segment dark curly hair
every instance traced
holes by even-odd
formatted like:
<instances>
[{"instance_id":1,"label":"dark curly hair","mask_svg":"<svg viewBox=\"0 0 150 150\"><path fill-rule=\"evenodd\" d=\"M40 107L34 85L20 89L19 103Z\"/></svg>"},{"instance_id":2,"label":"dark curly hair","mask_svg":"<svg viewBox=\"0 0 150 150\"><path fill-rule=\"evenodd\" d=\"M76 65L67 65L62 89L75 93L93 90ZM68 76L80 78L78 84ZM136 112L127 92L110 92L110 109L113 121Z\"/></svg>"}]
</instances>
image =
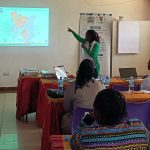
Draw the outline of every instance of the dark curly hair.
<instances>
[{"instance_id":1,"label":"dark curly hair","mask_svg":"<svg viewBox=\"0 0 150 150\"><path fill-rule=\"evenodd\" d=\"M86 59L82 61L79 67L79 69L77 73L75 88L75 93L77 89L80 88L82 89L84 86L89 86L86 84L90 81L93 81L94 82L93 78L94 76L94 65L92 61L88 59Z\"/></svg>"},{"instance_id":2,"label":"dark curly hair","mask_svg":"<svg viewBox=\"0 0 150 150\"><path fill-rule=\"evenodd\" d=\"M98 93L96 97L93 105L96 116L98 123L104 126L105 125L115 125L119 123L125 118L127 117L127 113L126 106L125 97L119 92L112 89L105 89Z\"/></svg>"}]
</instances>

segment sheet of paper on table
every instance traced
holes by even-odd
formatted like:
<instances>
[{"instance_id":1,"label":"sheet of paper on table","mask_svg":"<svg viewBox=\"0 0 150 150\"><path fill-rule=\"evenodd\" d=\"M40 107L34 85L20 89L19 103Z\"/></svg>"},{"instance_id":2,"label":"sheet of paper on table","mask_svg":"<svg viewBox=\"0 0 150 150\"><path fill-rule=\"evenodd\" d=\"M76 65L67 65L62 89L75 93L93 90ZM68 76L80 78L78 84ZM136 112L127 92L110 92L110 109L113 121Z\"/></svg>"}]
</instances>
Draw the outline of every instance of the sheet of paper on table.
<instances>
[{"instance_id":1,"label":"sheet of paper on table","mask_svg":"<svg viewBox=\"0 0 150 150\"><path fill-rule=\"evenodd\" d=\"M150 91L146 90L140 90L144 93L150 94Z\"/></svg>"}]
</instances>

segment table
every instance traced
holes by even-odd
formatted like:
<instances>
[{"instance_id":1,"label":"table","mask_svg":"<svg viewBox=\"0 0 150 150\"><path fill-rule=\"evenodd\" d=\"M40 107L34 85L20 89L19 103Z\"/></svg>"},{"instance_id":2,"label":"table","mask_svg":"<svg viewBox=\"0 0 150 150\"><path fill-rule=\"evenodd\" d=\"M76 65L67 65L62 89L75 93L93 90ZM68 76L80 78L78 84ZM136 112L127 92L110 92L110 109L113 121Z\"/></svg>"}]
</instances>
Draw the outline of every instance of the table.
<instances>
[{"instance_id":1,"label":"table","mask_svg":"<svg viewBox=\"0 0 150 150\"><path fill-rule=\"evenodd\" d=\"M39 77L27 76L20 76L18 80L17 94L16 105L17 109L16 110L16 118L20 120L23 116L28 114L29 113L36 112L37 102L38 95L39 81L40 78Z\"/></svg>"},{"instance_id":2,"label":"table","mask_svg":"<svg viewBox=\"0 0 150 150\"><path fill-rule=\"evenodd\" d=\"M57 149L62 150L71 150L70 144L70 140L68 141L65 140L66 136L67 135L54 135L50 136L50 149L48 150L59 150ZM68 139L71 139L71 135L67 136L70 138Z\"/></svg>"},{"instance_id":3,"label":"table","mask_svg":"<svg viewBox=\"0 0 150 150\"><path fill-rule=\"evenodd\" d=\"M111 78L109 87L111 88L115 85L128 85L128 81L124 80L123 80L120 78ZM136 79L135 82L135 84L140 85L143 81L143 79Z\"/></svg>"},{"instance_id":4,"label":"table","mask_svg":"<svg viewBox=\"0 0 150 150\"><path fill-rule=\"evenodd\" d=\"M60 135L61 133L60 127L61 123L61 118L64 111L63 107L63 103L64 99L62 98L55 99L49 98L49 97L45 95L47 99L46 101L48 101L48 102L45 108L45 113L44 117L45 116L44 120L42 136L41 145L41 150L49 150L49 136L52 135Z\"/></svg>"},{"instance_id":5,"label":"table","mask_svg":"<svg viewBox=\"0 0 150 150\"><path fill-rule=\"evenodd\" d=\"M44 79L40 79L39 82L39 88L38 97L37 112L36 114L37 124L39 127L43 127L44 119L45 109L47 102L45 99L45 94L48 88L50 88L57 89L58 85L57 87L57 80ZM127 85L128 83L128 82L119 78L112 78L111 80L110 87L112 87L117 84L123 85ZM139 80L136 80L136 84L139 84L143 81ZM67 87L70 83L65 82L64 85L64 87Z\"/></svg>"},{"instance_id":6,"label":"table","mask_svg":"<svg viewBox=\"0 0 150 150\"><path fill-rule=\"evenodd\" d=\"M41 127L43 126L44 119L43 119L45 107L46 102L47 103L44 99L45 99L45 94L47 90L47 88L52 88L56 89L57 87L57 80L51 79L43 79L39 77L27 76L20 76L18 80L17 96L16 105L17 105L16 116L17 119L21 119L22 117L23 116L29 113L37 111L36 117L38 126ZM112 78L110 83L110 87L112 87L117 84L123 85L127 85L129 83L119 78ZM141 80L137 80L136 83L139 84L143 81ZM65 86L67 86L71 83L65 83Z\"/></svg>"},{"instance_id":7,"label":"table","mask_svg":"<svg viewBox=\"0 0 150 150\"><path fill-rule=\"evenodd\" d=\"M43 117L45 114L46 105L48 104L48 100L46 94L47 89L50 88L50 80L46 79L40 79L39 82L39 84L38 96L37 105L36 118L37 122L36 120L38 127L41 127L42 129L44 121L44 117Z\"/></svg>"},{"instance_id":8,"label":"table","mask_svg":"<svg viewBox=\"0 0 150 150\"><path fill-rule=\"evenodd\" d=\"M23 116L28 114L29 113L36 112L37 123L39 127L42 127L43 125L43 117L44 113L45 105L47 103L45 100L45 94L48 88L52 88L56 89L57 87L57 80L55 79L44 79L39 76L19 76L18 81L17 93L16 104L17 109L16 110L16 118L20 120ZM64 86L68 85L66 82Z\"/></svg>"},{"instance_id":9,"label":"table","mask_svg":"<svg viewBox=\"0 0 150 150\"><path fill-rule=\"evenodd\" d=\"M58 88L57 81L57 80L44 79L40 79L39 82L38 100L37 105L37 109L36 114L37 124L39 127L43 127L44 121L45 112L48 102L52 102L53 101L48 99L50 98L47 98L47 89L49 88L56 89ZM65 82L64 84L64 88L66 88L70 83Z\"/></svg>"},{"instance_id":10,"label":"table","mask_svg":"<svg viewBox=\"0 0 150 150\"><path fill-rule=\"evenodd\" d=\"M132 93L127 92L123 92L121 93L125 96L126 102L143 102L150 101L150 94L146 94L141 92L130 92Z\"/></svg>"}]
</instances>

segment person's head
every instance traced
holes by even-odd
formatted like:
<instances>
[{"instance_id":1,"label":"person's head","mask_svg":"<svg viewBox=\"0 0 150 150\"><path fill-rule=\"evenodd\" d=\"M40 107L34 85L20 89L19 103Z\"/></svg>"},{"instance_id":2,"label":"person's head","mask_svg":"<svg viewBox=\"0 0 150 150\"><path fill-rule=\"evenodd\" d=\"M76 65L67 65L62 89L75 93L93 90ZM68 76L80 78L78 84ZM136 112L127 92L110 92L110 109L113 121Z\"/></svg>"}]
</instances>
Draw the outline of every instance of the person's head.
<instances>
[{"instance_id":1,"label":"person's head","mask_svg":"<svg viewBox=\"0 0 150 150\"><path fill-rule=\"evenodd\" d=\"M103 126L112 125L116 125L122 121L123 119L123 118L127 117L127 112L126 108L125 97L119 92L112 89L105 89L98 93L96 97L93 105L94 109L95 117L96 117L96 121Z\"/></svg>"},{"instance_id":2,"label":"person's head","mask_svg":"<svg viewBox=\"0 0 150 150\"><path fill-rule=\"evenodd\" d=\"M94 30L89 30L86 32L85 39L90 42L97 41L95 42L100 42L99 39L98 33Z\"/></svg>"},{"instance_id":3,"label":"person's head","mask_svg":"<svg viewBox=\"0 0 150 150\"><path fill-rule=\"evenodd\" d=\"M150 70L150 60L149 58L148 64L147 68L148 66L148 70Z\"/></svg>"},{"instance_id":4,"label":"person's head","mask_svg":"<svg viewBox=\"0 0 150 150\"><path fill-rule=\"evenodd\" d=\"M94 73L94 65L92 61L88 59L84 59L86 60L83 60L80 64L77 74L76 81L76 89L81 88L83 88L89 81L93 79Z\"/></svg>"}]
</instances>

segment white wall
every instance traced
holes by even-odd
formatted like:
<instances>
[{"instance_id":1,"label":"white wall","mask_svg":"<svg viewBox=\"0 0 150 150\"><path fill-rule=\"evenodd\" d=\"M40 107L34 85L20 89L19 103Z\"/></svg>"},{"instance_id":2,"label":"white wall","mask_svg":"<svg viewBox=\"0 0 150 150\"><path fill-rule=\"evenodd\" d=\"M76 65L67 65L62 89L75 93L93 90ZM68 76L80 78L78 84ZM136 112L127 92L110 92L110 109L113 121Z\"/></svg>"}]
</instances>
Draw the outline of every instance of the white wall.
<instances>
[{"instance_id":1,"label":"white wall","mask_svg":"<svg viewBox=\"0 0 150 150\"><path fill-rule=\"evenodd\" d=\"M75 74L77 68L78 54L78 44L76 40L67 32L67 26L72 28L78 32L79 30L79 14L82 12L90 12L109 13L113 13L113 18L118 19L119 16L124 16L125 20L150 20L150 0L130 0L133 2L127 3L117 4L111 5L97 6L88 4L87 1L92 2L89 0L41 0L31 0L33 1L25 0L12 0L14 1L6 0L0 1L0 6L37 7L49 7L51 11L51 26L50 24L51 32L51 41L49 47L0 47L0 87L7 86L5 87L13 86L17 85L18 72L19 68L24 67L35 67L40 69L43 68L47 68L58 65L64 64L71 73ZM136 55L120 56L116 54L116 49L117 48L113 47L113 75L118 75L118 64L121 62L122 65L126 65L126 62L134 64L138 67L139 72L143 74L147 73L146 70L142 71L146 64L145 64L149 55L150 57L150 52L142 50L142 55ZM112 3L112 0L94 0L94 3L102 4L106 4L110 2ZM4 71L9 73L9 76L3 76ZM118 2L118 0L113 0L113 3ZM122 0L122 2L128 0ZM150 48L150 46L148 44L147 46ZM134 61L132 59L134 56Z\"/></svg>"},{"instance_id":2,"label":"white wall","mask_svg":"<svg viewBox=\"0 0 150 150\"><path fill-rule=\"evenodd\" d=\"M113 66L112 64L113 75L115 76L119 76L119 72L118 68L125 67L136 67L138 75L143 75L148 74L147 64L149 59L150 59L150 21L140 21L140 44L139 42L140 48L140 53L136 54L118 54L117 51L117 31L118 27L117 26L118 24L115 20L113 23L113 36L112 53L112 58Z\"/></svg>"}]
</instances>

